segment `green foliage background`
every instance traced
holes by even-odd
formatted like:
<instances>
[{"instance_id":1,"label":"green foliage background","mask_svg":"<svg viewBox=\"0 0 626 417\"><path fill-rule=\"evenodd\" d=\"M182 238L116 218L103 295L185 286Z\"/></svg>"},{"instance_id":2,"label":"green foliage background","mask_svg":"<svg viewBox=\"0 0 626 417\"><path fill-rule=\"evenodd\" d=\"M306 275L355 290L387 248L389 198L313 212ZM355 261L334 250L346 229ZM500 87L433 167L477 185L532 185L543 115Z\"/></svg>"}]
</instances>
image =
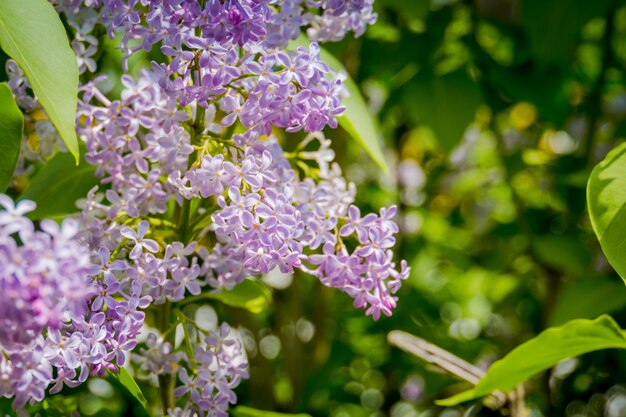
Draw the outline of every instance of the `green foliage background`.
<instances>
[{"instance_id":1,"label":"green foliage background","mask_svg":"<svg viewBox=\"0 0 626 417\"><path fill-rule=\"evenodd\" d=\"M454 407L437 406L434 402L472 387L387 344L386 335L397 328L417 335L483 368L548 327L561 325L572 319L611 314L622 328L626 327L626 287L605 258L593 232L586 207L586 186L593 167L626 138L626 6L623 1L531 0L375 0L379 21L362 37L324 46L346 67L366 98L382 133L389 172L385 174L344 130L328 131L346 176L358 184L358 204L365 210L376 210L383 205L398 204L401 210L397 255L410 263L414 271L400 293L395 315L375 322L352 307L349 298L303 275L296 275L288 288L272 290L270 307L258 315L239 307L237 302L213 305L219 317L246 328L252 377L238 389L240 404L259 409L332 417L389 416L394 417L487 415L502 415L476 402ZM603 350L562 363L525 383L526 403L534 416L626 416L626 367L626 351ZM136 398L112 377L50 397L39 409L50 414L76 409L86 416L145 415ZM98 63L119 80L119 55L112 41ZM158 394L140 375L135 376L150 404L158 408ZM74 165L70 156L39 171L39 177L52 178L57 164ZM89 180L75 180L74 200L93 186ZM149 57L138 55L131 60L132 73L148 63ZM241 416L273 416L242 407L233 414ZM74 207L58 200L59 210L41 216L64 214ZM109 85L114 94L121 86Z\"/></svg>"}]
</instances>

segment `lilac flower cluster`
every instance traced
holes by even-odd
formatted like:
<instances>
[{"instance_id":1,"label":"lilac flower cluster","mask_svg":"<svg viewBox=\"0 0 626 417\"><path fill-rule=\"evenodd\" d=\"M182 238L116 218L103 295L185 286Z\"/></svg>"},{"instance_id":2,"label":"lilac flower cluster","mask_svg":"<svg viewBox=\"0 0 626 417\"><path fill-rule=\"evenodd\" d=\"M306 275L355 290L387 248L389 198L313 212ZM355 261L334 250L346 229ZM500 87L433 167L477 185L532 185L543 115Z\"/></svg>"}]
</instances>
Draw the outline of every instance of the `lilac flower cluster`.
<instances>
[{"instance_id":1,"label":"lilac flower cluster","mask_svg":"<svg viewBox=\"0 0 626 417\"><path fill-rule=\"evenodd\" d=\"M40 222L41 231L36 230L32 222L23 215L36 208L31 201L22 201L15 205L9 197L0 194L0 204L5 208L0 213L0 395L10 398L15 396L14 407L21 408L28 402L41 401L50 385L50 393L59 392L64 385L75 386L85 381L90 374L102 376L107 369L114 370L125 363L127 353L135 347L137 335L143 323L144 313L137 308L147 306L146 300L125 292L114 274L126 269L125 262L120 260L109 263L110 253L104 248L95 256L80 239L79 224L75 219L68 218L60 225L47 219ZM101 266L95 263L96 259L101 260Z\"/></svg>"},{"instance_id":2,"label":"lilac flower cluster","mask_svg":"<svg viewBox=\"0 0 626 417\"><path fill-rule=\"evenodd\" d=\"M176 109L154 81L153 74L145 71L137 82L124 78L125 89L120 101L110 102L92 83L83 88L84 100L98 101L99 105L81 101L80 114L84 124L79 130L87 146L87 160L98 166L98 172L111 187L103 196L93 190L86 200L81 217L85 238L92 247L106 247L127 261L125 273L115 281L131 289L136 297L146 297L156 304L181 301L187 295L198 295L206 285L214 290L231 289L248 276L257 276L277 268L286 273L299 269L319 277L324 284L343 290L355 299L355 306L365 309L375 318L390 314L395 305L394 294L409 271L404 262L397 272L391 251L397 227L391 219L396 209L381 210L380 216L371 214L363 218L353 205L355 188L342 178L328 140L319 133L308 134L299 147L298 157L317 167L316 176L300 179L274 136L255 139L247 130L228 139L221 136L224 128L217 122L220 112L211 105L204 114L204 129L196 134L203 139L199 145L191 145L191 135L184 122L197 118L197 107L188 114ZM166 202L173 198L182 206L190 200L202 202L190 227L189 240L164 242L165 250L161 252L147 221L139 218L155 218L166 211ZM342 240L355 234L360 245L350 254ZM175 226L162 220L158 225L163 233ZM323 254L307 255L309 251L319 249L323 245ZM172 350L168 347L162 353L166 359ZM159 369L175 369L171 362ZM137 224L137 232L126 225Z\"/></svg>"},{"instance_id":3,"label":"lilac flower cluster","mask_svg":"<svg viewBox=\"0 0 626 417\"><path fill-rule=\"evenodd\" d=\"M111 38L115 32L123 32L125 49L129 54L139 49L150 50L153 45L161 42L165 45L186 43L187 37L194 36L199 28L202 38L208 38L211 42L223 45L230 43L242 46L248 43L256 43L264 49L284 48L290 40L296 39L304 28L314 41L340 40L351 30L358 36L362 35L366 27L376 21L377 15L373 11L373 0L210 0L205 1L191 0L50 0L57 9L66 13L73 22L89 22L89 10L98 9ZM74 24L74 28L84 27L88 23Z\"/></svg>"},{"instance_id":4,"label":"lilac flower cluster","mask_svg":"<svg viewBox=\"0 0 626 417\"><path fill-rule=\"evenodd\" d=\"M0 205L5 208L0 213L0 346L7 351L16 351L31 345L44 328L59 329L65 318L80 318L86 309L85 299L91 294L87 274L91 268L89 252L84 249L73 239L77 232L77 223L69 218L60 227L52 221L43 221L41 225L43 231L36 231L31 221L24 217L24 214L35 209L34 203L30 201L22 201L15 206L12 200L5 195L0 195ZM17 235L19 241L12 236Z\"/></svg>"},{"instance_id":5,"label":"lilac flower cluster","mask_svg":"<svg viewBox=\"0 0 626 417\"><path fill-rule=\"evenodd\" d=\"M175 397L189 396L191 401L187 403L183 409L178 408L169 411L171 417L185 416L195 412L205 415L220 417L227 417L229 405L236 403L237 397L233 390L241 382L242 378L248 378L247 367L247 361L242 343L232 332L229 326L224 323L217 332L211 332L206 337L200 336L201 341L195 351L192 362L197 373L190 375L186 368L181 367L178 374L181 384L174 391Z\"/></svg>"},{"instance_id":6,"label":"lilac flower cluster","mask_svg":"<svg viewBox=\"0 0 626 417\"><path fill-rule=\"evenodd\" d=\"M354 203L355 187L344 179L321 129L338 126L336 117L344 112L342 78L321 61L318 44L284 50L288 42L298 37L303 27L313 40L341 39L349 29L358 35L376 18L369 0L53 0L56 9L65 13L74 33L73 45L82 72L94 72L98 43L91 33L97 22L104 22L110 35L122 31L122 45L127 56L140 49L149 50L156 46L168 58L167 63L154 62L135 79L123 74L121 98L112 101L97 87L104 77L91 77L80 89L77 130L86 147L86 162L95 165L103 187L94 187L79 204L81 213L59 226L44 220L39 231L23 216L31 203L23 202L14 207L11 199L0 200L7 210L0 213L0 289L11 288L0 294L0 324L8 325L0 329L0 395L16 398L15 407L41 399L50 384L52 392L84 382L88 376L123 367L144 326L145 310L157 313L162 321L158 333L151 333L135 358L143 370L180 381L175 396L189 398L183 408L164 403L170 415L226 416L229 405L237 402L233 390L246 375L247 362L241 344L225 323L217 333L207 333L175 307L204 292L235 288L245 277L256 277L277 268L286 274L299 270L317 276L324 285L340 289L355 299L353 304L375 318L391 314L396 302L395 294L410 270L403 261L397 269L391 248L398 229L393 220L395 206L363 217ZM24 108L39 108L18 68L11 66L11 87ZM276 135L278 129L300 135L294 151L286 154ZM178 326L196 327L180 347L170 337ZM16 332L15 325L26 321L28 332Z\"/></svg>"}]
</instances>

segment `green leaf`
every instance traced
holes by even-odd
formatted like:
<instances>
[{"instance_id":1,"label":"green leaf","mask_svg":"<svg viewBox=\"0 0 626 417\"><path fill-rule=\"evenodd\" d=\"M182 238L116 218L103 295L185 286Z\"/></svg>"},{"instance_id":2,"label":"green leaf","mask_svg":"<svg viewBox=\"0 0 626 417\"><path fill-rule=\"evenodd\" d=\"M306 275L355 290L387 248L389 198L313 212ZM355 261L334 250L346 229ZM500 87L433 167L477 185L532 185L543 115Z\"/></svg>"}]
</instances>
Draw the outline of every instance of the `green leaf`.
<instances>
[{"instance_id":1,"label":"green leaf","mask_svg":"<svg viewBox=\"0 0 626 417\"><path fill-rule=\"evenodd\" d=\"M587 196L588 206L592 227L609 262L626 283L626 257L623 252L626 247L626 144L622 144L610 152L603 161L598 164L592 172L587 185Z\"/></svg>"},{"instance_id":2,"label":"green leaf","mask_svg":"<svg viewBox=\"0 0 626 417\"><path fill-rule=\"evenodd\" d=\"M346 107L344 114L338 118L339 124L347 131L349 135L359 143L372 159L385 173L389 172L384 156L380 141L381 134L380 129L375 119L370 112L364 99L356 83L352 80L344 66L340 61L329 52L321 47L320 59L336 72L343 71L347 77L344 83L349 95L342 100L342 104ZM309 42L303 34L298 39L290 43L290 48L295 48L301 46L308 48Z\"/></svg>"},{"instance_id":3,"label":"green leaf","mask_svg":"<svg viewBox=\"0 0 626 417\"><path fill-rule=\"evenodd\" d=\"M236 406L232 412L234 417L312 417L308 414L303 413L295 414L290 414L261 410L256 409L244 406Z\"/></svg>"},{"instance_id":4,"label":"green leaf","mask_svg":"<svg viewBox=\"0 0 626 417\"><path fill-rule=\"evenodd\" d=\"M85 197L90 189L99 184L99 180L95 175L95 167L87 163L81 158L77 168L72 155L60 153L53 158L34 175L29 185L19 198L33 200L37 205L37 209L27 215L34 220L50 217L66 215L79 211L75 204L78 199Z\"/></svg>"},{"instance_id":5,"label":"green leaf","mask_svg":"<svg viewBox=\"0 0 626 417\"><path fill-rule=\"evenodd\" d=\"M17 164L22 139L23 125L23 116L16 103L10 89L6 83L0 83L0 108L2 111L0 114L0 193L4 192L8 188Z\"/></svg>"},{"instance_id":6,"label":"green leaf","mask_svg":"<svg viewBox=\"0 0 626 417\"><path fill-rule=\"evenodd\" d=\"M594 320L581 319L573 320L560 327L549 328L516 348L503 358L493 363L474 388L443 400L437 401L439 405L450 406L487 395L497 390L508 392L534 375L554 366L563 360L596 350L615 348L626 349L626 337L624 333L610 316L603 315Z\"/></svg>"},{"instance_id":7,"label":"green leaf","mask_svg":"<svg viewBox=\"0 0 626 417\"><path fill-rule=\"evenodd\" d=\"M46 0L22 0L18 1L0 0L0 47L19 64L26 74L34 92L54 125L59 132L68 149L74 156L77 164L79 160L78 142L75 130L75 121L77 106L78 82L78 68L76 56L71 48L61 20L51 4Z\"/></svg>"},{"instance_id":8,"label":"green leaf","mask_svg":"<svg viewBox=\"0 0 626 417\"><path fill-rule=\"evenodd\" d=\"M578 276L584 273L591 261L590 254L586 248L576 236L552 235L541 235L533 238L531 242L531 248L533 253L543 264L548 265L560 271L564 271L573 276Z\"/></svg>"},{"instance_id":9,"label":"green leaf","mask_svg":"<svg viewBox=\"0 0 626 417\"><path fill-rule=\"evenodd\" d=\"M570 113L571 109L570 99L571 93L571 82L569 74L564 71L553 70L548 73L543 73L536 71L530 72L524 67L504 67L492 65L485 69L485 74L491 84L498 90L498 94L513 102L526 101L530 102L539 110L540 118L545 121L550 121L557 125L561 125Z\"/></svg>"},{"instance_id":10,"label":"green leaf","mask_svg":"<svg viewBox=\"0 0 626 417\"><path fill-rule=\"evenodd\" d=\"M428 72L419 73L403 87L403 100L410 111L409 115L416 124L424 124L432 128L442 149L447 152L453 149L460 141L465 130L474 119L476 109L482 101L482 97L479 87L467 74L463 69L443 75L438 75Z\"/></svg>"},{"instance_id":11,"label":"green leaf","mask_svg":"<svg viewBox=\"0 0 626 417\"><path fill-rule=\"evenodd\" d=\"M588 21L594 18L604 16L613 5L615 0L599 0L591 1L569 0L524 0L522 4L522 20L530 41L530 48L533 55L543 67L557 66L567 64L573 59L583 27Z\"/></svg>"},{"instance_id":12,"label":"green leaf","mask_svg":"<svg viewBox=\"0 0 626 417\"><path fill-rule=\"evenodd\" d=\"M604 313L610 313L618 310L626 306L626 292L623 287L623 284L609 276L596 276L577 280L560 291L550 318L550 326L556 326L561 325L572 319L581 318L592 318Z\"/></svg>"},{"instance_id":13,"label":"green leaf","mask_svg":"<svg viewBox=\"0 0 626 417\"><path fill-rule=\"evenodd\" d=\"M109 371L109 374L128 390L129 393L141 404L143 408L147 411L149 410L149 406L147 401L144 395L139 387L133 378L128 372L125 368L121 367L117 373Z\"/></svg>"},{"instance_id":14,"label":"green leaf","mask_svg":"<svg viewBox=\"0 0 626 417\"><path fill-rule=\"evenodd\" d=\"M255 314L260 313L270 305L272 300L272 294L266 286L256 280L246 279L229 291L224 290L219 293L206 293L207 297L217 300L229 306L243 308Z\"/></svg>"}]
</instances>

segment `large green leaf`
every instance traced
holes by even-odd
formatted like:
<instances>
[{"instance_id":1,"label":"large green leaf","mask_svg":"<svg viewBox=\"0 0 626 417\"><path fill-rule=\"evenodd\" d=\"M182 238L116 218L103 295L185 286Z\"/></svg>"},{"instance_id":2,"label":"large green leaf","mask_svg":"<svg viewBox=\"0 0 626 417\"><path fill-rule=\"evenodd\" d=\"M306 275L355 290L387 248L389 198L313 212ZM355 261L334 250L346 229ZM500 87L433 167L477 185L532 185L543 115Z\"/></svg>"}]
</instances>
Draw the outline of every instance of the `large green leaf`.
<instances>
[{"instance_id":1,"label":"large green leaf","mask_svg":"<svg viewBox=\"0 0 626 417\"><path fill-rule=\"evenodd\" d=\"M66 215L77 211L76 200L85 197L90 189L99 184L99 180L95 175L95 167L80 159L79 167L76 167L72 156L68 154L58 154L36 173L20 198L32 200L38 204L36 210L28 214L29 218L36 219Z\"/></svg>"},{"instance_id":2,"label":"large green leaf","mask_svg":"<svg viewBox=\"0 0 626 417\"><path fill-rule=\"evenodd\" d=\"M621 277L626 281L626 224L626 144L622 144L610 152L603 161L598 164L592 172L587 185L587 195L588 207L592 226L601 245L603 251L609 262Z\"/></svg>"},{"instance_id":3,"label":"large green leaf","mask_svg":"<svg viewBox=\"0 0 626 417\"><path fill-rule=\"evenodd\" d=\"M224 290L219 293L206 293L206 297L217 300L229 306L243 308L253 313L260 313L271 304L272 298L272 294L264 284L252 279L246 279L229 291Z\"/></svg>"},{"instance_id":4,"label":"large green leaf","mask_svg":"<svg viewBox=\"0 0 626 417\"><path fill-rule=\"evenodd\" d=\"M384 156L380 141L381 134L380 129L374 117L370 112L366 103L356 83L352 80L344 66L339 60L326 50L321 47L320 57L330 68L338 72L343 71L347 77L344 83L349 95L343 99L342 103L346 108L344 114L338 118L338 122L348 133L351 137L357 141L370 156L375 163L386 173L389 171ZM296 40L291 42L290 48L294 48L299 46L308 47L309 43L308 39L303 35Z\"/></svg>"},{"instance_id":5,"label":"large green leaf","mask_svg":"<svg viewBox=\"0 0 626 417\"><path fill-rule=\"evenodd\" d=\"M310 415L302 413L296 414L288 414L269 411L261 410L256 409L244 406L236 406L232 411L233 417L310 417Z\"/></svg>"},{"instance_id":6,"label":"large green leaf","mask_svg":"<svg viewBox=\"0 0 626 417\"><path fill-rule=\"evenodd\" d=\"M525 29L529 37L531 50L539 64L545 67L566 64L573 58L583 26L590 20L594 18L604 16L613 4L615 0L597 0L591 1L569 0L523 0L522 5L522 15Z\"/></svg>"},{"instance_id":7,"label":"large green leaf","mask_svg":"<svg viewBox=\"0 0 626 417\"><path fill-rule=\"evenodd\" d=\"M70 46L63 24L51 4L46 0L0 0L0 47L19 64L26 74L34 92L78 164L79 153L77 136L75 130L75 119L77 107L78 79L78 69L76 56Z\"/></svg>"},{"instance_id":8,"label":"large green leaf","mask_svg":"<svg viewBox=\"0 0 626 417\"><path fill-rule=\"evenodd\" d=\"M611 317L604 315L594 320L581 319L573 320L560 327L549 328L534 338L520 345L503 358L493 363L474 388L438 402L442 406L450 406L487 395L497 390L508 392L534 375L554 366L563 360L596 350L615 348L626 349L626 337L624 333Z\"/></svg>"},{"instance_id":9,"label":"large green leaf","mask_svg":"<svg viewBox=\"0 0 626 417\"><path fill-rule=\"evenodd\" d=\"M138 402L147 411L149 410L149 406L147 401L144 395L134 379L128 372L125 368L121 367L118 372L113 372L109 371L109 374L128 390L128 391Z\"/></svg>"},{"instance_id":10,"label":"large green leaf","mask_svg":"<svg viewBox=\"0 0 626 417\"><path fill-rule=\"evenodd\" d=\"M23 116L14 100L11 90L6 83L0 83L0 109L2 109L0 116L0 193L4 192L8 187L12 178L17 162L19 154L22 137L23 127Z\"/></svg>"}]
</instances>

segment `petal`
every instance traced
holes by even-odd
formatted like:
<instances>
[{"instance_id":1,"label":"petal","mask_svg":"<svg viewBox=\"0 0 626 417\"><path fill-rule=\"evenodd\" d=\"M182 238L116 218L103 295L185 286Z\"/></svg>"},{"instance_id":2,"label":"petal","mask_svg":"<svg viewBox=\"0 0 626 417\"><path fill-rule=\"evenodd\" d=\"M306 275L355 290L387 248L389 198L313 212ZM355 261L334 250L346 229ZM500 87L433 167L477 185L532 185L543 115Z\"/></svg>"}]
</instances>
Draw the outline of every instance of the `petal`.
<instances>
[{"instance_id":1,"label":"petal","mask_svg":"<svg viewBox=\"0 0 626 417\"><path fill-rule=\"evenodd\" d=\"M143 248L141 244L136 244L129 255L129 258L133 260L135 260L141 256L143 252Z\"/></svg>"},{"instance_id":2,"label":"petal","mask_svg":"<svg viewBox=\"0 0 626 417\"><path fill-rule=\"evenodd\" d=\"M143 220L139 223L138 228L138 237L141 238L146 234L150 227L149 222L145 220Z\"/></svg>"},{"instance_id":3,"label":"petal","mask_svg":"<svg viewBox=\"0 0 626 417\"><path fill-rule=\"evenodd\" d=\"M155 240L151 239L145 239L141 242L143 246L143 247L147 250L154 253L159 251L159 246L157 242Z\"/></svg>"},{"instance_id":4,"label":"petal","mask_svg":"<svg viewBox=\"0 0 626 417\"><path fill-rule=\"evenodd\" d=\"M36 202L29 200L21 200L16 206L16 213L22 215L28 212L35 210L36 206Z\"/></svg>"}]
</instances>

